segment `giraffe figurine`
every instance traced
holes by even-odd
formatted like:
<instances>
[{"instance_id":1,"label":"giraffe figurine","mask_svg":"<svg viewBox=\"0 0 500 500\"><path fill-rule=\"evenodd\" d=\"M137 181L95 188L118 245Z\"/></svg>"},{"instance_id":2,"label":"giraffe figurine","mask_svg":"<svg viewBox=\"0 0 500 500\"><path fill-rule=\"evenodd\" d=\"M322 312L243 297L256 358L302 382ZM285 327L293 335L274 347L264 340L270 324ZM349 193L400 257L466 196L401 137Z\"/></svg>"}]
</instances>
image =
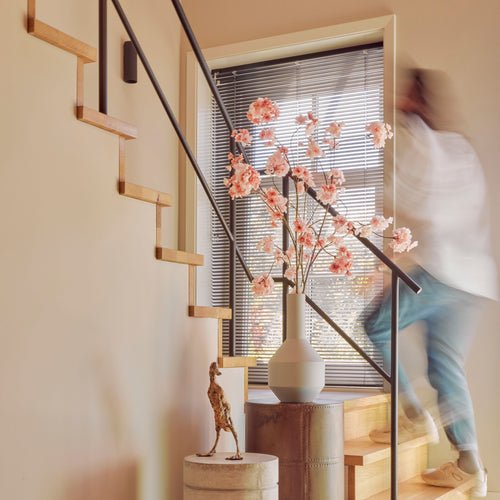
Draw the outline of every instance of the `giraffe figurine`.
<instances>
[{"instance_id":1,"label":"giraffe figurine","mask_svg":"<svg viewBox=\"0 0 500 500\"><path fill-rule=\"evenodd\" d=\"M242 460L243 458L239 449L237 434L234 428L230 413L230 405L225 397L222 387L215 382L215 377L221 375L216 362L212 362L209 369L210 385L207 393L214 412L216 435L216 440L211 450L207 453L197 453L197 456L205 457L212 456L215 452L219 439L221 429L233 434L236 444L236 455L226 458L226 460Z\"/></svg>"}]
</instances>

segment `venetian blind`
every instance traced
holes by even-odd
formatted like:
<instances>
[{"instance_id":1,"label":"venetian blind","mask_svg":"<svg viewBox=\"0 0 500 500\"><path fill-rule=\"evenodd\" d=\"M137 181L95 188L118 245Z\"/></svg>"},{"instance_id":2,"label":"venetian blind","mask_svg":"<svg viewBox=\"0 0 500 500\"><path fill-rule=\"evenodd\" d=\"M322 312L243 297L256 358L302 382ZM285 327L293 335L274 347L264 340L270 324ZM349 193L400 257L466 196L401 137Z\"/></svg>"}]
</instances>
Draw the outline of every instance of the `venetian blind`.
<instances>
[{"instance_id":1,"label":"venetian blind","mask_svg":"<svg viewBox=\"0 0 500 500\"><path fill-rule=\"evenodd\" d=\"M280 119L273 125L283 145L288 146L296 127L295 116L312 111L325 127L331 122L345 121L339 148L325 160L309 162L308 166L317 172L319 184L324 172L334 168L343 169L346 189L337 210L353 220L366 223L374 214L382 214L383 200L383 152L373 148L365 131L366 124L383 119L383 51L381 43L364 47L237 67L217 69L214 74L219 91L236 128L246 128L256 136L256 128L245 118L248 107L257 97L267 97L279 103ZM363 331L363 320L371 310L370 299L382 289L380 281L366 287L377 263L372 254L354 238L349 238L349 247L356 257L352 278L334 276L327 270L330 259L327 255L317 261L307 291L314 301L366 351L380 363L380 358ZM282 342L282 285L277 283L272 295L255 299L243 270L236 264L236 304L233 312L236 356L258 356L258 366L249 369L249 382L267 383L267 362ZM308 308L307 327L310 341L326 362L327 385L359 386L381 386L381 378L338 334L313 311ZM264 204L254 195L236 201L235 237L253 276L270 271L270 257L257 250L257 243L265 236L273 234L277 239L281 237L281 228L272 230ZM229 197L222 180L228 175L226 168L229 149L229 135L217 107L213 102L211 121L210 167L207 174L224 217L229 221ZM229 262L227 237L213 214L211 218L212 298L214 306L227 306L229 289L228 274ZM273 148L264 147L261 140L255 140L247 152L253 166L262 172ZM270 186L278 179L263 176L262 187ZM294 154L294 148L290 154L302 155L302 165L305 149ZM308 203L311 210L316 205L312 198ZM274 268L273 276L279 275L281 270ZM227 324L224 347L227 351ZM381 245L381 241L373 237L374 243Z\"/></svg>"}]
</instances>

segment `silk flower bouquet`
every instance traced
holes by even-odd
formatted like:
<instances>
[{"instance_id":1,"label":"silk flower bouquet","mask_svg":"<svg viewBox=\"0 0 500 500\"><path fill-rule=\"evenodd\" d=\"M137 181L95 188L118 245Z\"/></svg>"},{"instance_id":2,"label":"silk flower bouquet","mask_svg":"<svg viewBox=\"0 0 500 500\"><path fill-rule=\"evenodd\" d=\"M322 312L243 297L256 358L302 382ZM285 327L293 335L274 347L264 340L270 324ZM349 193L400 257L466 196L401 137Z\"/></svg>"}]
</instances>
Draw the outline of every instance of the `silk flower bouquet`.
<instances>
[{"instance_id":1,"label":"silk flower bouquet","mask_svg":"<svg viewBox=\"0 0 500 500\"><path fill-rule=\"evenodd\" d=\"M232 199L244 197L256 192L265 205L270 218L270 227L277 228L281 224L285 227L291 243L288 248L281 248L271 235L264 237L258 244L258 249L273 256L273 264L268 273L253 278L253 291L256 296L270 295L274 287L274 282L270 274L274 265L286 265L284 276L294 284L293 293L304 293L313 266L323 251L332 258L328 269L335 275L351 276L354 256L345 243L345 238L351 235L366 237L373 233L383 237L382 232L392 224L392 217L374 216L369 223L364 224L353 221L340 214L330 219L328 209L336 206L344 190L344 173L338 169L332 169L325 173L315 196L319 202L310 214L306 213L306 189L316 187L311 167L305 166L304 162L319 163L338 148L344 122L331 123L321 132L324 150L317 141L320 134L320 121L311 113L296 117L296 129L292 137L297 143L297 151L292 154L297 160L307 145L303 161L293 163L291 151L279 142L274 129L268 125L277 120L280 113L278 105L267 98L259 98L249 106L247 117L252 123L260 127L259 137L267 147L274 148L267 160L265 174L282 178L287 176L293 181L295 189L288 198L282 195L275 182L271 188L261 188L261 175L252 165L245 163L243 155L236 156L229 154L230 163L227 167L231 176L223 180ZM366 130L371 136L374 148L383 148L387 139L393 136L390 125L380 122L374 122L366 126ZM393 230L391 248L396 252L409 251L419 243L412 241L411 231L405 227ZM247 128L232 131L231 136L244 147L251 145L253 138Z\"/></svg>"}]
</instances>

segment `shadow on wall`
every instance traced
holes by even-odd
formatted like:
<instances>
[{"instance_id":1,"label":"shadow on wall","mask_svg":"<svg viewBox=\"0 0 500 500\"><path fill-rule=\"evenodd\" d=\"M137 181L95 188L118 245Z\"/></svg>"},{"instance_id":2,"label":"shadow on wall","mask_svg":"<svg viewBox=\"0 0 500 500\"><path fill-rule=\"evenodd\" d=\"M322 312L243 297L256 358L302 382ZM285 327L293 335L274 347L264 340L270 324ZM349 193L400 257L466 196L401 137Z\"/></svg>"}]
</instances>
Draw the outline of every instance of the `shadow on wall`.
<instances>
[{"instance_id":1,"label":"shadow on wall","mask_svg":"<svg viewBox=\"0 0 500 500\"><path fill-rule=\"evenodd\" d=\"M215 435L213 420L213 414L207 396L207 391L209 383L208 372L210 361L215 360L216 354L217 337L216 332L208 333L205 328L197 328L195 322L191 322L191 331L184 333L189 337L189 341L184 344L183 352L178 356L180 361L176 375L178 381L163 420L165 443L164 448L166 455L166 474L168 475L167 498L183 498L183 457L202 451L207 451ZM199 319L197 327L204 320Z\"/></svg>"},{"instance_id":2,"label":"shadow on wall","mask_svg":"<svg viewBox=\"0 0 500 500\"><path fill-rule=\"evenodd\" d=\"M138 466L137 461L131 459L129 460L107 465L96 470L83 472L77 477L70 481L65 498L68 500L138 500Z\"/></svg>"}]
</instances>

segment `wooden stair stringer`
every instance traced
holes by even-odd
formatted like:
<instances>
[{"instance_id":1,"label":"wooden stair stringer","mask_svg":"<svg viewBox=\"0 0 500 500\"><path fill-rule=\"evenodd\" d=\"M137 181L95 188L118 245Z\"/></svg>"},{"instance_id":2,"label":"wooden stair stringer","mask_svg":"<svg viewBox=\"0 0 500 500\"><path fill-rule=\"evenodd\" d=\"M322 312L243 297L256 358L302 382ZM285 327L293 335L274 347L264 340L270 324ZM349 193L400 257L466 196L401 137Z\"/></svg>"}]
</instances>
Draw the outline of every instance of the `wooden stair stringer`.
<instances>
[{"instance_id":1,"label":"wooden stair stringer","mask_svg":"<svg viewBox=\"0 0 500 500\"><path fill-rule=\"evenodd\" d=\"M119 168L118 191L120 195L146 202L156 204L156 238L155 257L160 260L188 265L190 270L189 293L189 315L195 317L215 317L218 321L218 344L217 355L218 363L221 368L243 367L245 374L245 402L248 398L248 366L256 366L256 358L244 357L228 357L222 355L222 320L232 318L232 310L225 308L214 308L199 306L195 306L191 299L194 294L194 282L192 278L194 267L204 265L203 255L165 248L161 247L161 209L173 205L172 195L156 190L125 181L125 141L137 138L138 134L137 128L133 125L88 107L84 105L84 70L85 64L96 62L98 58L97 49L41 21L36 18L36 0L27 0L27 32L33 36L74 55L77 57L76 93L76 101L75 110L76 118L80 121L117 135L119 140Z\"/></svg>"}]
</instances>

